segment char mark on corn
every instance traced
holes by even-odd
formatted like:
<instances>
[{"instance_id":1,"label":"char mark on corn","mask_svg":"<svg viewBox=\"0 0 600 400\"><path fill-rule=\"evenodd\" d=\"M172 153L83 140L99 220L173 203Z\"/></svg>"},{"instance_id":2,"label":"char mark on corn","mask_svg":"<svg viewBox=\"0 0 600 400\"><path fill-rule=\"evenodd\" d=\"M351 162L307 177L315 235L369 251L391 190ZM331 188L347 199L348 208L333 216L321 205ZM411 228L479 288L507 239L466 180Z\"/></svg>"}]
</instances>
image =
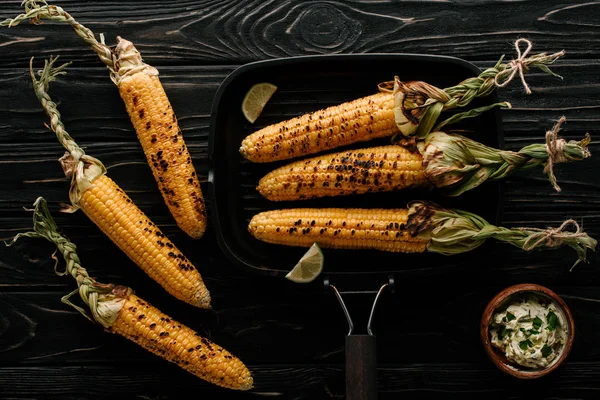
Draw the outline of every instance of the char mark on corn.
<instances>
[{"instance_id":1,"label":"char mark on corn","mask_svg":"<svg viewBox=\"0 0 600 400\"><path fill-rule=\"evenodd\" d=\"M174 320L134 294L130 294L127 298L114 323L107 330L120 335L134 342L151 352L177 365L202 379L219 386L236 390L247 390L253 387L253 379L251 373L241 360L222 347L203 337L188 327Z\"/></svg>"},{"instance_id":2,"label":"char mark on corn","mask_svg":"<svg viewBox=\"0 0 600 400\"><path fill-rule=\"evenodd\" d=\"M100 160L85 154L66 130L57 107L48 93L50 82L63 73L68 64L54 67L57 58L51 58L40 72L38 80L33 71L33 62L31 61L30 70L35 92L50 120L50 127L63 147L67 150L65 154L59 161L67 178L72 179L69 195L72 204L63 211L73 212L80 208L129 258L173 296L197 307L210 308L210 295L199 272L192 264L159 229L133 202L129 197L113 180L106 176L106 169Z\"/></svg>"},{"instance_id":3,"label":"char mark on corn","mask_svg":"<svg viewBox=\"0 0 600 400\"><path fill-rule=\"evenodd\" d=\"M329 196L336 196L377 192L392 191L412 187L426 186L426 182L423 164L423 159L419 152L414 153L402 146L390 145L335 153L293 162L271 171L260 180L257 189L266 199L273 201L286 201L308 199Z\"/></svg>"},{"instance_id":4,"label":"char mark on corn","mask_svg":"<svg viewBox=\"0 0 600 400\"><path fill-rule=\"evenodd\" d=\"M162 286L176 298L201 308L210 308L211 296L199 272L192 264L145 214L138 208L121 188L109 177L102 175L94 180L92 185L82 193L79 205L84 212L118 247L148 275Z\"/></svg>"},{"instance_id":5,"label":"char mark on corn","mask_svg":"<svg viewBox=\"0 0 600 400\"><path fill-rule=\"evenodd\" d=\"M248 226L249 232L257 239L268 243L291 246L309 247L316 242L323 248L348 249L371 249L394 252L415 253L425 252L428 241L419 237L413 237L406 230L408 209L353 209L331 208L321 209L297 208L261 212L253 217Z\"/></svg>"},{"instance_id":6,"label":"char mark on corn","mask_svg":"<svg viewBox=\"0 0 600 400\"><path fill-rule=\"evenodd\" d=\"M202 237L206 228L206 212L203 194L193 163L171 104L161 83L156 69L143 63L139 54L131 42L120 38L115 52L119 58L119 73L123 73L118 82L119 91L153 174L165 202L179 227L194 239Z\"/></svg>"},{"instance_id":7,"label":"char mark on corn","mask_svg":"<svg viewBox=\"0 0 600 400\"><path fill-rule=\"evenodd\" d=\"M16 235L10 245L23 236L43 238L54 244L65 260L65 272L54 271L60 276L69 275L75 279L78 289L63 297L62 302L71 306L91 321L95 322L109 332L121 335L166 360L174 363L202 379L220 386L240 390L250 389L253 385L253 379L249 371L241 361L226 350L200 335L188 327L174 320L147 302L135 295L133 289L126 286L96 281L81 264L76 245L63 236L49 211L46 200L40 196L34 203L34 231ZM83 303L83 307L75 305L70 299L78 294Z\"/></svg>"},{"instance_id":8,"label":"char mark on corn","mask_svg":"<svg viewBox=\"0 0 600 400\"><path fill-rule=\"evenodd\" d=\"M383 92L358 99L268 126L247 136L242 142L240 149L241 154L246 158L251 161L260 163L295 158L327 150L354 143L393 135L397 130L394 115L394 100L391 93Z\"/></svg>"}]
</instances>

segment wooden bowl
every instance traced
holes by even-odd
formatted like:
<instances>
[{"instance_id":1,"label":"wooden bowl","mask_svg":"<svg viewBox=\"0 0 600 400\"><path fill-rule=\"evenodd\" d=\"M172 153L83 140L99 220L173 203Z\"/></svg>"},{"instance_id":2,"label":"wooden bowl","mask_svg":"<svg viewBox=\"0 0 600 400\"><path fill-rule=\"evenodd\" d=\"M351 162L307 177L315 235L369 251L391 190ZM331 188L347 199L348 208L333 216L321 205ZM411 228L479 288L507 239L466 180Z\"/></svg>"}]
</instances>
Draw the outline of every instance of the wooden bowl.
<instances>
[{"instance_id":1,"label":"wooden bowl","mask_svg":"<svg viewBox=\"0 0 600 400\"><path fill-rule=\"evenodd\" d=\"M493 297L487 305L484 310L481 321L480 330L481 337L485 351L492 362L502 371L512 376L523 379L532 379L541 377L546 375L558 368L564 361L568 355L573 345L575 330L574 321L571 312L566 304L555 292L541 285L525 283L527 284L519 284L506 288ZM566 326L566 332L567 336L566 341L559 356L546 367L541 369L531 369L509 361L502 352L491 344L490 338L489 327L492 316L497 309L501 308L504 303L510 300L516 296L527 292L532 292L537 295L553 302L559 310L562 310Z\"/></svg>"}]
</instances>

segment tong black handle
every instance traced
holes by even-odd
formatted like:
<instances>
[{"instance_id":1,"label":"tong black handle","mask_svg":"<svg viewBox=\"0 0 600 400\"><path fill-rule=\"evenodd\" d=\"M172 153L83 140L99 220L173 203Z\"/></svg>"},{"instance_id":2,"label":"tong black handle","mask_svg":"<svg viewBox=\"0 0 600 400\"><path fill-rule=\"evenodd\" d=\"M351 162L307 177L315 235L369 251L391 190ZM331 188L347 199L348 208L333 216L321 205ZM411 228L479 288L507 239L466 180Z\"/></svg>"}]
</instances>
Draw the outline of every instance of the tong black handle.
<instances>
[{"instance_id":1,"label":"tong black handle","mask_svg":"<svg viewBox=\"0 0 600 400\"><path fill-rule=\"evenodd\" d=\"M377 368L376 337L372 335L352 335L347 335L345 340L346 374L346 400L377 400Z\"/></svg>"}]
</instances>

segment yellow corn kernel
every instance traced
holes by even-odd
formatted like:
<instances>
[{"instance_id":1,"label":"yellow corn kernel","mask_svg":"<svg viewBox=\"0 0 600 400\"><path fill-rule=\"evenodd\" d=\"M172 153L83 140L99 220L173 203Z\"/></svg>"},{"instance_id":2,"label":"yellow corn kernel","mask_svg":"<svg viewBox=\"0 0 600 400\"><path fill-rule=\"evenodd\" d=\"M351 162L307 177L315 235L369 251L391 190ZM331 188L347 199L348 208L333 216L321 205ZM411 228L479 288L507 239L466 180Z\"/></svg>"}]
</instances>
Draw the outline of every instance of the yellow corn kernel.
<instances>
[{"instance_id":1,"label":"yellow corn kernel","mask_svg":"<svg viewBox=\"0 0 600 400\"><path fill-rule=\"evenodd\" d=\"M106 175L102 175L93 181L93 185L82 193L79 205L84 212L125 254L171 294L175 297L186 302L201 308L210 308L211 297L198 270L191 263L144 213L136 206L122 189Z\"/></svg>"},{"instance_id":2,"label":"yellow corn kernel","mask_svg":"<svg viewBox=\"0 0 600 400\"><path fill-rule=\"evenodd\" d=\"M119 58L119 70L127 71L138 67L138 73L133 70L131 76L126 73L118 81L119 91L159 188L165 202L179 227L194 239L202 237L206 228L206 213L204 199L196 172L193 165L191 156L185 143L174 112L155 69L143 63L139 54L131 42L120 38L115 52Z\"/></svg>"},{"instance_id":3,"label":"yellow corn kernel","mask_svg":"<svg viewBox=\"0 0 600 400\"><path fill-rule=\"evenodd\" d=\"M426 251L427 240L411 236L405 229L408 213L407 209L353 209L331 208L321 209L297 208L261 212L253 217L249 223L248 230L256 239L270 243L290 246L309 247L316 242L323 248L350 249L373 249L393 252L416 253Z\"/></svg>"},{"instance_id":4,"label":"yellow corn kernel","mask_svg":"<svg viewBox=\"0 0 600 400\"><path fill-rule=\"evenodd\" d=\"M395 103L391 93L381 92L376 94L358 99L268 126L247 136L242 142L240 149L241 154L250 161L257 162L266 162L289 159L319 152L354 143L392 135L398 131L395 121L394 112Z\"/></svg>"},{"instance_id":5,"label":"yellow corn kernel","mask_svg":"<svg viewBox=\"0 0 600 400\"><path fill-rule=\"evenodd\" d=\"M243 362L225 349L204 338L190 328L172 319L150 304L131 293L125 301L116 319L107 330L120 335L134 342L151 352L177 365L200 378L216 385L235 390L247 390L253 388L253 378L250 372Z\"/></svg>"},{"instance_id":6,"label":"yellow corn kernel","mask_svg":"<svg viewBox=\"0 0 600 400\"><path fill-rule=\"evenodd\" d=\"M260 180L257 189L264 197L272 201L284 201L306 199L328 196L334 196L389 191L426 185L425 173L423 165L423 159L419 152L411 152L403 146L391 145L340 152L297 161L271 171Z\"/></svg>"},{"instance_id":7,"label":"yellow corn kernel","mask_svg":"<svg viewBox=\"0 0 600 400\"><path fill-rule=\"evenodd\" d=\"M178 226L192 238L202 238L206 228L206 213L204 201L199 182L172 108L158 77L158 71L153 67L143 62L141 55L132 43L119 37L114 51L102 41L97 41L94 32L81 24L61 7L47 4L45 0L38 2L31 0L22 2L27 12L12 20L11 24L18 24L23 18L39 24L44 19L68 23L75 31L92 49L109 69L111 79L118 87L120 93L161 193Z\"/></svg>"}]
</instances>

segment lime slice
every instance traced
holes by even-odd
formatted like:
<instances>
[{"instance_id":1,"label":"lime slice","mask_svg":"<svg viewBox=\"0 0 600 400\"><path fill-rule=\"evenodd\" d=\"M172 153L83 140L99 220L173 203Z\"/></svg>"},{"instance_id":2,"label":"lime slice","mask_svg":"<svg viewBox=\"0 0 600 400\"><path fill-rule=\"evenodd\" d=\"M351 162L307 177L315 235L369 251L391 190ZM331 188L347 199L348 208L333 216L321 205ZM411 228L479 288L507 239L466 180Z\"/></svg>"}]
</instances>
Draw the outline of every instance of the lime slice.
<instances>
[{"instance_id":1,"label":"lime slice","mask_svg":"<svg viewBox=\"0 0 600 400\"><path fill-rule=\"evenodd\" d=\"M322 271L324 262L324 255L317 243L315 242L306 252L295 266L286 276L287 279L297 283L307 283L312 281L319 276Z\"/></svg>"},{"instance_id":2,"label":"lime slice","mask_svg":"<svg viewBox=\"0 0 600 400\"><path fill-rule=\"evenodd\" d=\"M261 113L266 104L277 89L277 86L266 82L262 82L253 85L246 94L242 102L242 112L247 120L251 123L254 123Z\"/></svg>"}]
</instances>

